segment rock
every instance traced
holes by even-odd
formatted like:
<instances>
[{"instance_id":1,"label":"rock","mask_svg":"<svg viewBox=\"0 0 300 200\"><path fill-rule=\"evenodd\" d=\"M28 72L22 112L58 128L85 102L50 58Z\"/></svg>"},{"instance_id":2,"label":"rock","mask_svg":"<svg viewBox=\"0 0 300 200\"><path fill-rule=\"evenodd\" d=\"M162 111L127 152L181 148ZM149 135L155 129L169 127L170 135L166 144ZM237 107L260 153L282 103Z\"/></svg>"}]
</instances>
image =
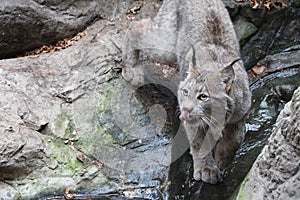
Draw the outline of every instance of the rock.
<instances>
[{"instance_id":1,"label":"rock","mask_svg":"<svg viewBox=\"0 0 300 200\"><path fill-rule=\"evenodd\" d=\"M14 126L9 128L5 130L0 130L0 136L1 140L0 145L0 177L6 179L10 179L19 178L30 173L35 169L40 168L45 164L45 158L44 145L42 140L39 136L39 134L29 129L24 126Z\"/></svg>"},{"instance_id":2,"label":"rock","mask_svg":"<svg viewBox=\"0 0 300 200\"><path fill-rule=\"evenodd\" d=\"M267 8L261 7L254 10L253 5L246 3L238 3L226 0L223 0L227 8L230 12L230 15L235 25L235 29L239 38L243 36L241 41L241 53L246 68L249 69L255 65L258 61L268 55L278 53L283 49L299 44L300 32L296 29L300 17L299 4L299 0L289 0L283 1L288 5L285 7L276 7L269 10Z\"/></svg>"},{"instance_id":3,"label":"rock","mask_svg":"<svg viewBox=\"0 0 300 200\"><path fill-rule=\"evenodd\" d=\"M254 24L258 29L257 33L252 36L241 48L241 51L245 66L248 69L255 65L257 61L261 59L267 55L278 53L283 49L299 44L300 33L296 28L299 21L300 15L299 9L291 6L290 7L278 9L271 11L260 11L256 12L252 10L251 12L244 11L251 8L247 7L241 8L239 13L246 19L250 22Z\"/></svg>"},{"instance_id":4,"label":"rock","mask_svg":"<svg viewBox=\"0 0 300 200\"><path fill-rule=\"evenodd\" d=\"M108 18L113 18L120 17L134 0L122 1L101 1L93 0L89 1L81 0L69 0L63 1L53 0L49 1L41 0L19 0L15 1L3 1L0 6L0 59L12 57L16 57L17 55L40 47L44 45L48 45L57 42L57 41L74 35L83 30L93 22L101 17Z\"/></svg>"},{"instance_id":5,"label":"rock","mask_svg":"<svg viewBox=\"0 0 300 200\"><path fill-rule=\"evenodd\" d=\"M263 84L264 85L270 80L276 78L287 76L291 76L299 71L300 61L300 56L299 58L300 50L300 45L295 45L297 46L292 46L286 49L281 50L281 52L275 54L269 55L262 59L258 61L257 66L251 69L250 77L251 79L251 84L250 86L253 91L257 88L261 88ZM291 96L291 92L282 90L277 87L276 91L280 98L285 99L290 99L288 96ZM284 83L283 84L278 87L283 87ZM287 96L284 98L285 92ZM289 91L294 91L293 89Z\"/></svg>"},{"instance_id":6,"label":"rock","mask_svg":"<svg viewBox=\"0 0 300 200\"><path fill-rule=\"evenodd\" d=\"M42 98L38 96L40 89L37 83L33 84L29 84L26 75L30 70L27 72L22 71L22 67L15 65L13 70L7 71L4 66L2 69L1 78L0 82L1 94L6 96L1 98L0 99L1 110L0 133L0 177L7 179L12 179L24 176L28 174L34 170L43 166L45 161L44 143L42 139L42 135L39 133L48 122L48 117L51 117L51 111L46 114L48 102L42 102ZM33 76L37 77L38 73Z\"/></svg>"},{"instance_id":7,"label":"rock","mask_svg":"<svg viewBox=\"0 0 300 200\"><path fill-rule=\"evenodd\" d=\"M0 182L0 189L1 199L7 200L12 199L15 197L17 197L17 199L20 195L18 191L13 187L6 183L2 182Z\"/></svg>"},{"instance_id":8,"label":"rock","mask_svg":"<svg viewBox=\"0 0 300 200\"><path fill-rule=\"evenodd\" d=\"M247 177L242 184L237 196L236 199L300 199L300 173L299 169L300 151L300 133L299 129L300 105L300 87L295 92L291 101L285 105L284 109L279 115L273 132L268 141L268 145L264 147L261 153L258 157L250 171Z\"/></svg>"},{"instance_id":9,"label":"rock","mask_svg":"<svg viewBox=\"0 0 300 200\"><path fill-rule=\"evenodd\" d=\"M236 31L237 35L237 37L239 40L241 46L243 46L248 39L258 31L257 27L251 23L246 21L243 19L239 19L234 22L234 27Z\"/></svg>"},{"instance_id":10,"label":"rock","mask_svg":"<svg viewBox=\"0 0 300 200\"><path fill-rule=\"evenodd\" d=\"M86 30L87 35L71 47L59 52L13 59L1 60L0 86L1 90L0 104L4 105L0 125L0 146L1 156L0 171L1 180L4 179L7 184L1 183L1 191L12 191L8 193L0 193L0 197L5 199L9 194L13 198L34 199L49 195L63 195L66 187L70 187L72 191L102 194L109 194L135 196L149 198L160 198L160 190L166 188L169 165L171 161L171 137L161 131L168 128L164 126L168 111L162 112L164 108L157 104L149 105L150 110L145 109L134 89L120 78L120 65L121 49L123 38L122 30L123 26L119 21L102 20L97 22Z\"/></svg>"}]
</instances>

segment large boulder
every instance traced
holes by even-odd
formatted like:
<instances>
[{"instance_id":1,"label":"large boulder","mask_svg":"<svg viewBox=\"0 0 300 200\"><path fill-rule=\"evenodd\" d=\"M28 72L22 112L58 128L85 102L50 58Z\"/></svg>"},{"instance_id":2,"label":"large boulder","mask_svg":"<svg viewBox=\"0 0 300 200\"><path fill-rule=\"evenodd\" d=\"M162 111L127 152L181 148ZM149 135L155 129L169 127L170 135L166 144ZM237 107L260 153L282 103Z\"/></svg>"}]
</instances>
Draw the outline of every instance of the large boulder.
<instances>
[{"instance_id":1,"label":"large boulder","mask_svg":"<svg viewBox=\"0 0 300 200\"><path fill-rule=\"evenodd\" d=\"M236 199L258 199L256 200L265 199L300 199L300 173L299 168L300 162L300 129L299 131L300 123L300 87L294 93L292 100L286 104L283 110L278 117L272 134L269 139L268 145L265 146L255 162L247 177L242 184Z\"/></svg>"},{"instance_id":2,"label":"large boulder","mask_svg":"<svg viewBox=\"0 0 300 200\"><path fill-rule=\"evenodd\" d=\"M168 118L168 110L157 104L144 107L137 92L128 85L120 76L121 49L124 35L120 30L123 25L109 20L100 20L86 30L86 36L73 46L60 52L0 61L0 86L1 90L0 103L1 107L0 134L0 177L4 182L0 181L0 199L36 199L45 195L64 194L65 188L69 187L71 191L107 194L114 194L122 196L133 196L161 198L160 192L167 186L168 172L171 156L171 146L170 125L165 125ZM176 108L176 99L172 97L166 99L169 108Z\"/></svg>"},{"instance_id":3,"label":"large boulder","mask_svg":"<svg viewBox=\"0 0 300 200\"><path fill-rule=\"evenodd\" d=\"M72 36L83 30L94 21L102 17L105 18L114 18L119 17L129 6L128 4L134 0L123 1L119 0L118 1L78 0L67 0L63 1L57 0L52 0L48 1L42 0L15 0L13 1L2 1L0 5L0 59L12 57L16 57L17 55L34 49L39 47L57 42L59 40Z\"/></svg>"}]
</instances>

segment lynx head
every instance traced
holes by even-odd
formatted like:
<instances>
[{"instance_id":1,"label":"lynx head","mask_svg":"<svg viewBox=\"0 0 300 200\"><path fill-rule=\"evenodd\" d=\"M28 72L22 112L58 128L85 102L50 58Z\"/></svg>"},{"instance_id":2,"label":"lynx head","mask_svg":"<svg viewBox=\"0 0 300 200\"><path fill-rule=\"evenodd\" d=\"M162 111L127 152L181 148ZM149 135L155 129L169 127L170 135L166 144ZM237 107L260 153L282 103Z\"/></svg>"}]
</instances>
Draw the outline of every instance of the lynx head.
<instances>
[{"instance_id":1,"label":"lynx head","mask_svg":"<svg viewBox=\"0 0 300 200\"><path fill-rule=\"evenodd\" d=\"M234 74L233 65L239 60L235 60L230 64L223 66L219 63L215 62L211 62L204 66L197 66L195 55L195 51L193 48L193 53L192 60L189 65L188 75L186 79L180 83L178 93L178 98L181 114L179 117L181 120L196 126L223 127L226 122L230 117L234 108L233 100L229 96L234 79Z\"/></svg>"}]
</instances>

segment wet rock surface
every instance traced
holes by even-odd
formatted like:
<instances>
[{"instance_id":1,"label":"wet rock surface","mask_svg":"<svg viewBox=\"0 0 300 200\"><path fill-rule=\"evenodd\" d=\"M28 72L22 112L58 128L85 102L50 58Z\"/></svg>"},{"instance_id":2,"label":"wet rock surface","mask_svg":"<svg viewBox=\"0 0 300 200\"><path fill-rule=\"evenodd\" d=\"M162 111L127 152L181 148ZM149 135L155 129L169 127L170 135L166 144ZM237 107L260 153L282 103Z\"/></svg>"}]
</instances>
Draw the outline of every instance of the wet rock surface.
<instances>
[{"instance_id":1,"label":"wet rock surface","mask_svg":"<svg viewBox=\"0 0 300 200\"><path fill-rule=\"evenodd\" d=\"M59 52L0 61L0 107L1 111L0 130L0 199L35 199L47 196L63 196L67 187L71 189L70 193L81 193L82 198L126 199L132 197L150 199L171 199L176 196L180 199L205 198L212 198L211 193L216 199L229 196L246 174L250 166L263 146L278 113L296 87L289 82L272 87L272 94L266 96L259 94L257 102L265 102L258 105L256 119L249 125L254 134L249 134L248 140L241 149L234 164L226 172L224 183L216 187L193 181L192 176L191 160L187 152L187 144L180 128L176 113L177 100L174 94L174 80L168 81L174 71L170 68L161 68L167 88L151 84L138 89L131 88L120 76L122 45L125 30L128 22L125 18L125 12L135 4L130 1L118 1L118 8L110 1L106 3L107 7L90 6L94 5L92 0L84 3L90 15L83 15L78 22L84 27L93 16L98 16L102 8L104 18L124 16L117 20L99 20L85 30L86 36L71 47ZM289 48L280 49L278 53L271 54L259 61L271 73L253 79L253 89L265 88L267 81L281 76L286 77L281 71L297 72L299 65L299 48L297 41ZM236 17L245 8L232 5L233 19L238 19L240 25L246 29L240 32L241 42L247 44L262 28L248 18ZM68 12L75 1L35 1L45 9L54 12L67 12L64 16L68 18ZM143 7L139 14L152 17L153 10L143 13ZM78 7L73 12L79 14L85 10ZM27 46L31 39L18 43ZM258 19L261 15L253 11L252 15ZM271 99L268 108L264 107L266 102ZM8 49L13 50L19 49L11 45ZM11 5L10 1L0 6ZM241 167L245 168L242 172L238 171ZM66 28L75 32L75 28ZM266 120L258 124L258 120ZM271 109L273 114L267 114ZM52 34L57 32L49 30ZM75 23L71 20L67 23ZM286 45L290 44L288 39ZM245 26L242 22L247 22Z\"/></svg>"},{"instance_id":2,"label":"wet rock surface","mask_svg":"<svg viewBox=\"0 0 300 200\"><path fill-rule=\"evenodd\" d=\"M249 9L249 6L234 6L231 1L225 1L229 10L232 10L231 15L236 29L238 33L237 35L240 39L242 56L246 68L249 69L259 60L268 55L271 55L282 51L282 50L299 43L300 33L297 27L299 27L299 20L300 16L299 1L295 0L289 0L285 1L288 6L278 9L267 10L266 8Z\"/></svg>"},{"instance_id":3,"label":"wet rock surface","mask_svg":"<svg viewBox=\"0 0 300 200\"><path fill-rule=\"evenodd\" d=\"M236 199L299 199L300 195L299 191L300 187L299 182L300 177L299 168L299 152L300 144L299 139L300 135L299 128L299 118L300 112L299 108L300 96L300 87L295 92L291 101L285 105L285 106L278 117L273 132L268 141L268 143L264 148L253 165L247 177L241 186Z\"/></svg>"}]
</instances>

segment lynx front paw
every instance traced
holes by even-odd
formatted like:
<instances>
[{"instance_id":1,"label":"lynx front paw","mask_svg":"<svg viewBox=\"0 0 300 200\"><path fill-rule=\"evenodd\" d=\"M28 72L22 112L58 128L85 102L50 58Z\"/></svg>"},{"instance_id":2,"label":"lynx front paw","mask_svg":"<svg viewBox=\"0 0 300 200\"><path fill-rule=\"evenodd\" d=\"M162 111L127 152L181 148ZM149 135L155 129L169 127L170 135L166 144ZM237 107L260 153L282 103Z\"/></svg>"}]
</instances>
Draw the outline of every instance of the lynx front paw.
<instances>
[{"instance_id":1,"label":"lynx front paw","mask_svg":"<svg viewBox=\"0 0 300 200\"><path fill-rule=\"evenodd\" d=\"M193 175L195 180L199 181L201 180L206 183L215 184L221 181L222 179L222 177L219 168L216 166L203 166L203 167L198 169L194 169L194 173Z\"/></svg>"}]
</instances>

